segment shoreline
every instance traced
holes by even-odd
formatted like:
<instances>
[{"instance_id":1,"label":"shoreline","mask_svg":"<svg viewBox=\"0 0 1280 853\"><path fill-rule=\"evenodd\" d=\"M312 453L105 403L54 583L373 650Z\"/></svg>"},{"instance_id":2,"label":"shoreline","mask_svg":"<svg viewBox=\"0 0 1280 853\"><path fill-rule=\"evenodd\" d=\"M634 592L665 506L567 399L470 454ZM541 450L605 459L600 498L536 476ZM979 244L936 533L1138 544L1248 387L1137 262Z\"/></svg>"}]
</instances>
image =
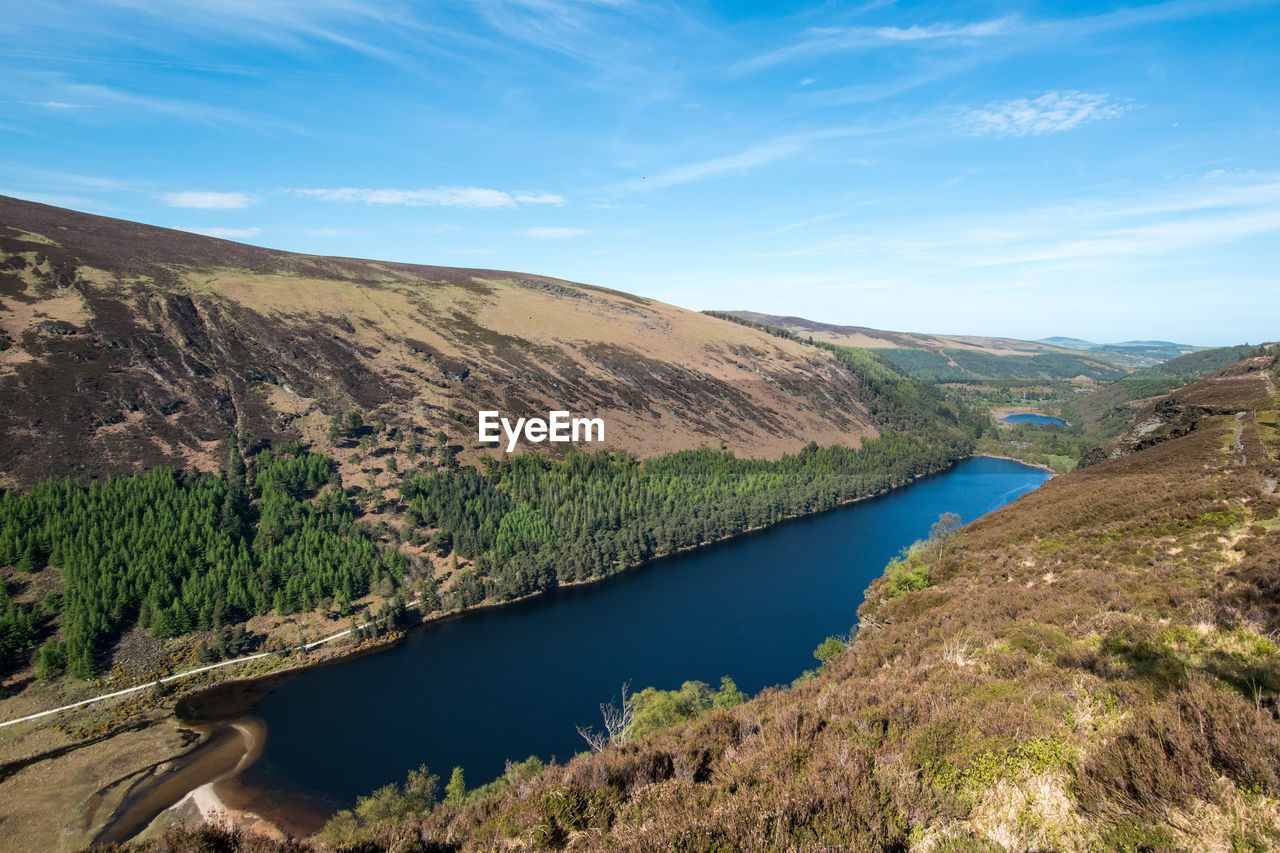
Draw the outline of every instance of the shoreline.
<instances>
[{"instance_id":1,"label":"shoreline","mask_svg":"<svg viewBox=\"0 0 1280 853\"><path fill-rule=\"evenodd\" d=\"M842 501L830 507L802 514L784 516L774 523L752 527L718 538L651 557L619 571L584 579L561 583L555 587L505 601L483 603L447 613L424 617L419 623L390 638L333 654L317 660L301 660L279 670L242 677L230 677L200 688L179 700L167 717L159 722L172 721L182 725L229 725L239 729L246 742L246 747L234 770L205 781L188 791L178 800L160 811L148 824L167 811L173 811L190 802L203 821L223 820L257 834L284 837L279 817L267 818L257 812L231 807L218 791L218 785L234 778L256 762L265 745L265 725L258 739L236 723L252 713L258 701L272 689L271 681L290 678L312 668L343 662L399 645L410 632L421 630L432 624L462 617L472 612L509 605L539 597L560 587L577 587L600 582L660 561L730 542L737 538L773 529L785 523L814 517L881 496L929 477L946 473L965 460L980 458L999 459L1054 474L1049 467L1014 458L992 454L972 453L958 458L940 470L917 476L899 486ZM308 649L350 634L346 632L307 644ZM197 746L182 755L188 755L201 748ZM418 607L419 599L406 606Z\"/></svg>"},{"instance_id":2,"label":"shoreline","mask_svg":"<svg viewBox=\"0 0 1280 853\"><path fill-rule=\"evenodd\" d=\"M1029 467L1035 468L1049 472L1051 479L1059 475L1049 466L1039 463L1031 462L1013 457L994 454L982 453L984 454L976 454L966 458L990 458L1013 462Z\"/></svg>"},{"instance_id":3,"label":"shoreline","mask_svg":"<svg viewBox=\"0 0 1280 853\"><path fill-rule=\"evenodd\" d=\"M1072 424L1058 415L1050 415L1043 411L1043 406L1038 407L1032 406L1014 406L1007 405L991 407L990 413L998 426L1011 427L1018 425L1004 421L1005 417L1021 414L1032 414L1057 418L1064 421L1069 428Z\"/></svg>"}]
</instances>

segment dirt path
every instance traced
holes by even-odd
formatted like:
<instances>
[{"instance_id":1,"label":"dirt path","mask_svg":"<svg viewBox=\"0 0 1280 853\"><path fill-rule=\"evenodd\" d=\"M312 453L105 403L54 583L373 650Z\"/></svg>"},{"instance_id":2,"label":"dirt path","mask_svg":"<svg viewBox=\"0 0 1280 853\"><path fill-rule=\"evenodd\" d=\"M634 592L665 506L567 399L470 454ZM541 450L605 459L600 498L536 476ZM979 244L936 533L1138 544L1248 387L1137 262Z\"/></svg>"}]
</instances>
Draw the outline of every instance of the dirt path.
<instances>
[{"instance_id":1,"label":"dirt path","mask_svg":"<svg viewBox=\"0 0 1280 853\"><path fill-rule=\"evenodd\" d=\"M55 708L0 722L0 728L38 719L65 711L154 688L156 681L143 684ZM221 668L245 663L265 658L277 652L264 652L204 666L158 679L159 683L165 684L188 678L198 674ZM289 648L286 653L301 650L308 650L352 634L352 629L347 629L324 638L296 647ZM416 599L405 607L419 607L420 599ZM369 626L372 622L366 622L356 627L361 629Z\"/></svg>"}]
</instances>

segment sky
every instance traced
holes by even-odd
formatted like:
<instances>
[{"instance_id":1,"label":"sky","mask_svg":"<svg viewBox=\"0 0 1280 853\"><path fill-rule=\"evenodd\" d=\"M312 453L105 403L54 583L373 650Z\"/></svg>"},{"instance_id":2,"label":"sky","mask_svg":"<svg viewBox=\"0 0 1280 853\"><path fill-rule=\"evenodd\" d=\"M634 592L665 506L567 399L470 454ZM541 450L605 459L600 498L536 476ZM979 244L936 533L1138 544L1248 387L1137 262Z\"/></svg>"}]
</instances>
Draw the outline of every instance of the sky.
<instances>
[{"instance_id":1,"label":"sky","mask_svg":"<svg viewBox=\"0 0 1280 853\"><path fill-rule=\"evenodd\" d=\"M292 251L537 273L628 291L694 309L742 309L893 330L1038 338L1059 334L1102 342L1144 338L1218 346L1280 339L1280 3L1263 0L1168 0L1154 3L1030 2L673 3L623 0L471 0L431 3L396 0L9 0L0 25L0 194Z\"/></svg>"}]
</instances>

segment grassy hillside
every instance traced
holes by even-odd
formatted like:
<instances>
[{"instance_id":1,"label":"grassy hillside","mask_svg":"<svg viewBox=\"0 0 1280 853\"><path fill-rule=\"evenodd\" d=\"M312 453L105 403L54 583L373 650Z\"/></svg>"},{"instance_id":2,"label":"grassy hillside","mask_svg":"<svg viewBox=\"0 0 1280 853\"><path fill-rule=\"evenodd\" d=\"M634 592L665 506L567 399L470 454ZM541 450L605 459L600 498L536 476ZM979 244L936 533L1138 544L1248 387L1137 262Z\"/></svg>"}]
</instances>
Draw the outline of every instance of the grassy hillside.
<instances>
[{"instance_id":1,"label":"grassy hillside","mask_svg":"<svg viewBox=\"0 0 1280 853\"><path fill-rule=\"evenodd\" d=\"M1280 554L1280 403L1274 355L1246 360L1163 400L1159 408L1178 429L1157 430L1132 453L1059 478L953 536L913 548L868 590L855 640L846 650L825 649L822 671L788 690L769 690L740 706L708 710L692 722L630 739L557 767L515 766L500 782L426 810L430 799L402 789L383 791L330 837L343 849L571 849L692 850L839 848L865 850L1271 850L1280 844L1280 648L1280 597L1274 573Z\"/></svg>"},{"instance_id":2,"label":"grassy hillside","mask_svg":"<svg viewBox=\"0 0 1280 853\"><path fill-rule=\"evenodd\" d=\"M69 474L82 481L161 464L216 470L231 432L278 444L296 438L340 461L343 476L372 476L385 488L397 479L350 436L330 437L330 423L355 411L369 425L384 423L422 444L442 432L464 460L487 452L476 445L477 410L497 409L512 420L560 409L605 420L605 448L645 456L723 444L743 456L776 458L812 442L853 446L879 432L860 401L858 381L835 359L812 348L638 296L522 273L437 267L291 254L0 197L0 446L0 486L30 485L45 476Z\"/></svg>"}]
</instances>

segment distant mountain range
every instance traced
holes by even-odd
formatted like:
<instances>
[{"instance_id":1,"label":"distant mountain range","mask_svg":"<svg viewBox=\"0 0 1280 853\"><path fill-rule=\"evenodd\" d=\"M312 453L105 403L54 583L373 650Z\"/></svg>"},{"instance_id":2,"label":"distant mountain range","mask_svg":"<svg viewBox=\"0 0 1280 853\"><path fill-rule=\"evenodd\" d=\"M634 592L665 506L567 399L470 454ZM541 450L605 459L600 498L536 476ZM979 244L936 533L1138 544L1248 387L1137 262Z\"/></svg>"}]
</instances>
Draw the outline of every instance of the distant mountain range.
<instances>
[{"instance_id":1,"label":"distant mountain range","mask_svg":"<svg viewBox=\"0 0 1280 853\"><path fill-rule=\"evenodd\" d=\"M1133 371L1206 348L1163 341L1131 341L1115 344L1099 344L1075 338L1053 337L1035 341L1001 337L912 333L823 323L799 317L771 315L735 309L724 313L757 323L786 329L806 338L871 349L914 376L932 381L1019 380L1059 380L1104 381L1119 378Z\"/></svg>"}]
</instances>

